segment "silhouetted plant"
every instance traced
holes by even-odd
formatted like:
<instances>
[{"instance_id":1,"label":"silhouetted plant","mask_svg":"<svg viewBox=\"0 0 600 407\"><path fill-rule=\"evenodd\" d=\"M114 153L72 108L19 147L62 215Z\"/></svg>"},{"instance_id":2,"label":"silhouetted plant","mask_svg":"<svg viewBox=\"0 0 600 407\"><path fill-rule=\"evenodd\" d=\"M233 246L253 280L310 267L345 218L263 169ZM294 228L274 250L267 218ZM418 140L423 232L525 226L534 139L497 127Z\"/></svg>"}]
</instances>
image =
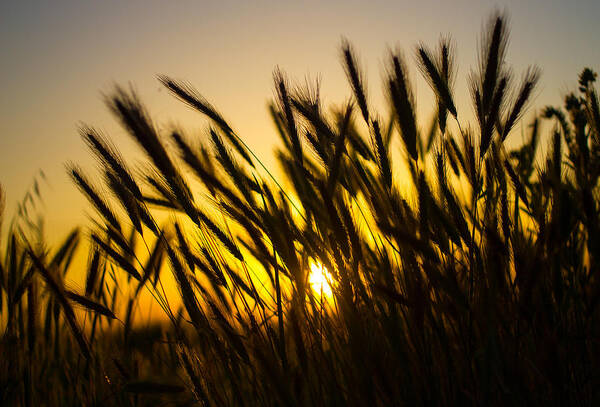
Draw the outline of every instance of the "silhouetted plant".
<instances>
[{"instance_id":1,"label":"silhouetted plant","mask_svg":"<svg viewBox=\"0 0 600 407\"><path fill-rule=\"evenodd\" d=\"M84 295L65 287L63 279L80 234L75 231L53 257L12 229L1 259L2 291L8 302L7 327L2 344L16 352L3 363L5 399L30 404L55 387L46 403L151 405L160 397L200 405L501 405L555 404L595 405L599 401L598 352L600 281L598 274L599 233L600 119L594 72L585 68L580 77L578 93L565 97L565 111L550 106L532 120L527 141L514 149L504 143L523 115L539 79L539 68L529 67L518 84L504 61L508 39L507 18L496 12L485 26L477 67L468 78L477 127L469 127L454 101L456 64L453 43L444 36L435 51L421 43L415 50L416 64L435 93L435 120L425 133L418 122L407 60L400 50L389 51L384 85L392 115L388 123L369 104L366 76L353 47L343 40L341 57L353 98L329 115L320 103L318 85L294 87L279 69L274 74L276 100L268 107L283 144L276 153L287 180L277 180L220 113L188 84L161 75L160 82L177 97L212 121L205 140L190 140L179 128L161 136L134 90L117 87L105 102L146 155L145 166L132 173L114 145L90 127L80 131L101 166L104 186L95 186L76 165L68 165L69 173L95 209ZM135 308L142 291L151 294L171 323L156 332L135 327ZM327 269L331 296L311 286L310 273L315 264ZM162 285L168 269L181 294L178 301L168 297ZM51 380L33 358L55 367L65 378ZM93 326L82 327L72 307L79 306ZM46 303L45 323L37 330L36 309ZM557 122L546 139L541 132L542 120ZM402 194L398 180L410 176L413 188ZM544 157L536 150L543 141L550 145ZM399 153L390 140L396 136L403 143ZM70 334L59 332L61 321L69 323ZM398 172L397 160L404 160L408 173ZM145 348L143 335L156 336ZM76 352L66 346L75 339Z\"/></svg>"}]
</instances>

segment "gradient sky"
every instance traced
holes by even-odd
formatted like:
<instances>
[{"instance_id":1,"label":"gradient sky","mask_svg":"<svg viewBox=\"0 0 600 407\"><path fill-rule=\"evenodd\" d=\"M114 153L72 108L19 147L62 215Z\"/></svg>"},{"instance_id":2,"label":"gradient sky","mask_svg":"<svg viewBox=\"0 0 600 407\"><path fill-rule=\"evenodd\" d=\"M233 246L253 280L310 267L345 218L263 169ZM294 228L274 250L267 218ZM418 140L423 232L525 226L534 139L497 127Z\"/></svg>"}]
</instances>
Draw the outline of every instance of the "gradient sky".
<instances>
[{"instance_id":1,"label":"gradient sky","mask_svg":"<svg viewBox=\"0 0 600 407\"><path fill-rule=\"evenodd\" d=\"M341 103L350 93L339 61L338 48L343 35L354 44L368 73L370 100L381 103L381 64L387 47L399 45L410 58L411 77L419 77L412 60L413 47L419 40L434 47L440 34L450 33L457 44L459 70L456 85L459 114L471 115L465 78L476 61L477 43L483 23L495 8L509 11L512 35L507 57L518 77L530 63L542 67L542 80L533 105L559 104L565 92L575 88L577 75L585 65L600 70L599 26L600 2L596 0L560 1L368 1L156 1L3 1L0 10L0 180L7 192L9 214L40 168L47 174L50 183L44 190L46 219L50 236L66 233L66 226L84 223L83 199L64 173L64 163L72 159L93 174L94 163L77 133L77 124L83 122L101 129L112 138L132 165L139 156L104 106L101 93L108 92L115 83L135 85L161 130L176 122L189 130L188 136L203 137L206 121L173 98L158 83L155 76L162 73L188 81L204 94L223 114L260 157L270 164L273 147L277 140L265 107L272 94L272 69L277 65L297 79L320 74L325 102ZM431 92L419 79L416 92L418 105L430 105ZM423 125L429 110L419 110Z\"/></svg>"}]
</instances>

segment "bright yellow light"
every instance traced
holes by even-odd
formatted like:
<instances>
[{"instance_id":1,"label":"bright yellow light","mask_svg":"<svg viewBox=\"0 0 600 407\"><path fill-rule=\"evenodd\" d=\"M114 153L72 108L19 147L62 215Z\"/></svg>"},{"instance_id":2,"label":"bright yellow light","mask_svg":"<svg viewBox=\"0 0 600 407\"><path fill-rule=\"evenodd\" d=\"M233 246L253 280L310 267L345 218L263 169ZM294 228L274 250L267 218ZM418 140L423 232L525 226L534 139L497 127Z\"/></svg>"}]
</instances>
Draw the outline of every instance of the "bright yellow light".
<instances>
[{"instance_id":1,"label":"bright yellow light","mask_svg":"<svg viewBox=\"0 0 600 407\"><path fill-rule=\"evenodd\" d=\"M329 298L333 297L332 296L332 291L331 284L332 278L330 274L327 270L322 264L314 262L310 262L310 271L308 280L311 287L317 296L321 296Z\"/></svg>"}]
</instances>

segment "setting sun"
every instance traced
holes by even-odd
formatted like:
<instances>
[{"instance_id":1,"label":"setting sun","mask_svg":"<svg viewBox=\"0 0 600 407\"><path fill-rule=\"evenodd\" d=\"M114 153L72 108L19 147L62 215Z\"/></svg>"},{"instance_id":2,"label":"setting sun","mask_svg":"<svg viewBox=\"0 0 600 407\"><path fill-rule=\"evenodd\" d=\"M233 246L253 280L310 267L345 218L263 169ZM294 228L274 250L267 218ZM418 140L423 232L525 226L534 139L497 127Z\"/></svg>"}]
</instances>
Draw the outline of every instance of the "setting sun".
<instances>
[{"instance_id":1,"label":"setting sun","mask_svg":"<svg viewBox=\"0 0 600 407\"><path fill-rule=\"evenodd\" d=\"M331 275L323 265L319 263L311 262L310 266L309 283L311 287L316 294L321 295L321 294L326 297L332 297L332 293L331 284L332 279Z\"/></svg>"}]
</instances>

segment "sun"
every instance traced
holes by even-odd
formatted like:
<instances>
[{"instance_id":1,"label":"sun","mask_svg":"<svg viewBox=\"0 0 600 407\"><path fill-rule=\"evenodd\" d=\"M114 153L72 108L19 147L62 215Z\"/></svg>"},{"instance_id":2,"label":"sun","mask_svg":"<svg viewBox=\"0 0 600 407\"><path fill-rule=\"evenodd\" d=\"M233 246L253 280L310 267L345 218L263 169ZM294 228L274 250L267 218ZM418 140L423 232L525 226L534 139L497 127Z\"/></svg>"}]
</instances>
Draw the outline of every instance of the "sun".
<instances>
[{"instance_id":1,"label":"sun","mask_svg":"<svg viewBox=\"0 0 600 407\"><path fill-rule=\"evenodd\" d=\"M310 285L313 291L319 296L330 298L332 297L332 292L331 283L332 279L331 275L323 265L319 263L315 262L310 262L310 271L308 279Z\"/></svg>"}]
</instances>

